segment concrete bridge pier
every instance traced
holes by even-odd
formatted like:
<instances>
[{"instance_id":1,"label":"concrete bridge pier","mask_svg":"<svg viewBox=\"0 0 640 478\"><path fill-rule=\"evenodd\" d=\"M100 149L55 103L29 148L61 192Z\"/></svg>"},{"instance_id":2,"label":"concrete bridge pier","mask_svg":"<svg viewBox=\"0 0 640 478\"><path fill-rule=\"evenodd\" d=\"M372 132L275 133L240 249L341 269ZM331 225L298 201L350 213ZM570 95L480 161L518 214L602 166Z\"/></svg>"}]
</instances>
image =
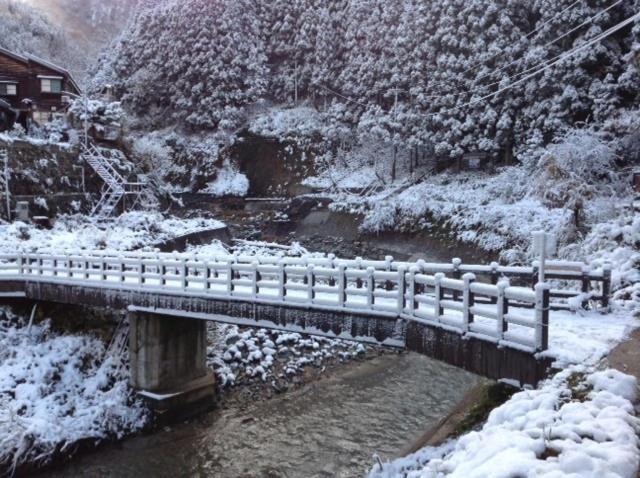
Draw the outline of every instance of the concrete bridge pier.
<instances>
[{"instance_id":1,"label":"concrete bridge pier","mask_svg":"<svg viewBox=\"0 0 640 478\"><path fill-rule=\"evenodd\" d=\"M130 309L128 313L129 322L130 378L131 385L146 401L162 422L185 418L212 408L215 400L215 378L208 370L206 364L206 321L189 318L180 318Z\"/></svg>"}]
</instances>

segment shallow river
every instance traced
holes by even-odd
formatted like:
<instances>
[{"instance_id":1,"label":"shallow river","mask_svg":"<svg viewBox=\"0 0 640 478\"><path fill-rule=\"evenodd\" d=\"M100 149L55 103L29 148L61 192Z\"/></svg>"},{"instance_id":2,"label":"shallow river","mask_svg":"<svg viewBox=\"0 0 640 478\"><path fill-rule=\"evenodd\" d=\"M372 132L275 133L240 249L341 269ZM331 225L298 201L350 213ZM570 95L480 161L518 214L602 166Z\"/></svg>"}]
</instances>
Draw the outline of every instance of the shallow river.
<instances>
[{"instance_id":1,"label":"shallow river","mask_svg":"<svg viewBox=\"0 0 640 478\"><path fill-rule=\"evenodd\" d=\"M213 412L193 422L179 425L152 435L133 437L120 444L103 447L92 453L77 457L70 465L45 475L60 477L183 477L202 476L225 477L362 477L374 463L373 455L378 454L383 460L396 456L446 414L480 378L461 370L416 354L401 354L386 354L361 363L355 363L338 370L331 376L292 392L266 401L250 404L245 410L230 409Z\"/></svg>"}]
</instances>

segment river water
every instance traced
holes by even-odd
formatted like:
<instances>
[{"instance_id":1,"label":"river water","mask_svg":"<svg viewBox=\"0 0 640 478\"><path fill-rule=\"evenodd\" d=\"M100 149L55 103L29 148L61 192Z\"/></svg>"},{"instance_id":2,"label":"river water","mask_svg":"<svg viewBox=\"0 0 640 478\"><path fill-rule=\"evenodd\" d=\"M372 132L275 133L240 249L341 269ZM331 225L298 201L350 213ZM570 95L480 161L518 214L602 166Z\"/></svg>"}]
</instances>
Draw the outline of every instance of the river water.
<instances>
[{"instance_id":1,"label":"river water","mask_svg":"<svg viewBox=\"0 0 640 478\"><path fill-rule=\"evenodd\" d=\"M297 390L269 400L251 403L245 408L216 411L189 423L184 423L151 435L133 437L120 444L102 447L95 452L78 457L64 468L46 475L58 477L178 477L208 476L217 477L362 477L374 463L373 455L378 454L383 460L395 457L447 413L479 379L472 374L416 354L406 354L385 354L364 362L354 363L325 378Z\"/></svg>"}]
</instances>

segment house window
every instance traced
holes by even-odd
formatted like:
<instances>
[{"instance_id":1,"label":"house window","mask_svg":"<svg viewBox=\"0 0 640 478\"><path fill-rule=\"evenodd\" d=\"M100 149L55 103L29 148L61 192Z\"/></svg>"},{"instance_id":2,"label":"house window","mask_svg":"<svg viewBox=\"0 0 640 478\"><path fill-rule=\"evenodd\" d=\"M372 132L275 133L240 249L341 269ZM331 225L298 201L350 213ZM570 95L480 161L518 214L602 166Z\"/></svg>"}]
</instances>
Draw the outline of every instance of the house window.
<instances>
[{"instance_id":1,"label":"house window","mask_svg":"<svg viewBox=\"0 0 640 478\"><path fill-rule=\"evenodd\" d=\"M17 94L17 85L12 83L0 83L0 96L16 96Z\"/></svg>"},{"instance_id":2,"label":"house window","mask_svg":"<svg viewBox=\"0 0 640 478\"><path fill-rule=\"evenodd\" d=\"M60 94L62 91L62 80L58 79L42 78L41 81L41 92L46 93L51 93Z\"/></svg>"}]
</instances>

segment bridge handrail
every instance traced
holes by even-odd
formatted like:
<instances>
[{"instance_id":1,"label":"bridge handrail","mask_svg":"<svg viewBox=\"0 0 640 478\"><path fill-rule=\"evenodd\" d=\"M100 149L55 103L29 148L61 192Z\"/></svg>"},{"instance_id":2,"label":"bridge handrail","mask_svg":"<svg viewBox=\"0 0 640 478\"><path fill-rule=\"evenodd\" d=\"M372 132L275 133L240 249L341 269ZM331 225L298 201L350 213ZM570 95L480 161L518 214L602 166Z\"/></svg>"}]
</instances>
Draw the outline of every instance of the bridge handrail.
<instances>
[{"instance_id":1,"label":"bridge handrail","mask_svg":"<svg viewBox=\"0 0 640 478\"><path fill-rule=\"evenodd\" d=\"M249 265L256 262L261 266L269 266L279 267L281 263L291 268L287 272L292 275L305 275L304 268L311 266L336 271L342 265L348 269L361 271L372 268L376 271L396 272L401 268L417 267L418 271L430 275L443 273L457 279L470 272L486 278L495 285L502 276L528 283L533 287L538 282L536 261L530 266L502 266L494 262L488 265L474 264L464 264L460 259L453 259L451 263L430 263L420 260L416 262L396 261L389 255L384 260L346 259L338 258L331 254L321 257L306 255L299 257L291 257L282 255L264 256L233 254L222 254L214 256L191 253L166 253L151 251L125 251L119 252L99 250L74 251L46 250L30 253L29 257L52 257L58 260L80 260L85 256L92 256L104 257L109 264L126 259L127 266L139 260L164 262L167 267L181 267L185 260L188 267L202 267L207 263L217 270L226 269L229 263ZM582 262L550 260L546 266L545 280L580 282L580 290L563 290L555 288L550 291L551 297L565 301L569 298L583 294L592 300L599 301L603 307L608 308L611 290L611 269L608 265L598 268L592 268ZM566 303L556 301L552 303L552 308L567 308ZM11 254L0 254L0 261L15 256ZM592 287L594 282L600 285L596 288ZM152 267L153 263L145 262L147 266ZM329 275L329 272L318 272L322 274ZM349 272L351 275L364 273Z\"/></svg>"},{"instance_id":2,"label":"bridge handrail","mask_svg":"<svg viewBox=\"0 0 640 478\"><path fill-rule=\"evenodd\" d=\"M50 250L44 249L30 254L50 255L79 257L84 255L93 256L140 258L159 259L174 258L179 261L185 259L196 262L209 261L218 262L251 263L257 261L261 264L277 264L283 261L290 265L307 265L335 267L340 264L350 268L364 269L371 267L381 270L397 271L401 267L417 266L421 271L430 273L458 271L462 273L470 272L484 274L493 272L505 275L530 275L537 270L536 261L530 266L504 266L494 263L489 265L475 264L464 264L455 260L451 263L428 263L422 260L414 262L396 261L389 255L386 260L341 259L330 254L328 257L301 256L303 257L239 255L230 254L213 256L190 253L140 251L127 251L83 250L80 254L76 250L69 252L62 250ZM545 266L551 275L555 274L570 277L581 277L586 271L593 279L602 278L606 275L607 267L591 268L583 262L548 260ZM15 254L0 254L0 259L13 257Z\"/></svg>"},{"instance_id":3,"label":"bridge handrail","mask_svg":"<svg viewBox=\"0 0 640 478\"><path fill-rule=\"evenodd\" d=\"M333 267L318 266L313 263L291 265L284 257L274 263L219 261L215 258L203 259L190 254L155 256L144 254L94 254L83 253L63 254L28 253L0 254L0 279L73 284L114 289L134 289L190 296L195 295L223 299L301 305L306 307L373 314L419 322L531 352L543 351L548 347L549 298L550 288L547 284L538 284L534 290L510 285L507 279L494 284L477 282L475 273L465 273L461 278L448 278L443 271L428 275L418 263L407 266L389 261L343 261L332 259ZM521 311L521 306L530 308L532 312ZM383 262L385 269L373 266Z\"/></svg>"}]
</instances>

